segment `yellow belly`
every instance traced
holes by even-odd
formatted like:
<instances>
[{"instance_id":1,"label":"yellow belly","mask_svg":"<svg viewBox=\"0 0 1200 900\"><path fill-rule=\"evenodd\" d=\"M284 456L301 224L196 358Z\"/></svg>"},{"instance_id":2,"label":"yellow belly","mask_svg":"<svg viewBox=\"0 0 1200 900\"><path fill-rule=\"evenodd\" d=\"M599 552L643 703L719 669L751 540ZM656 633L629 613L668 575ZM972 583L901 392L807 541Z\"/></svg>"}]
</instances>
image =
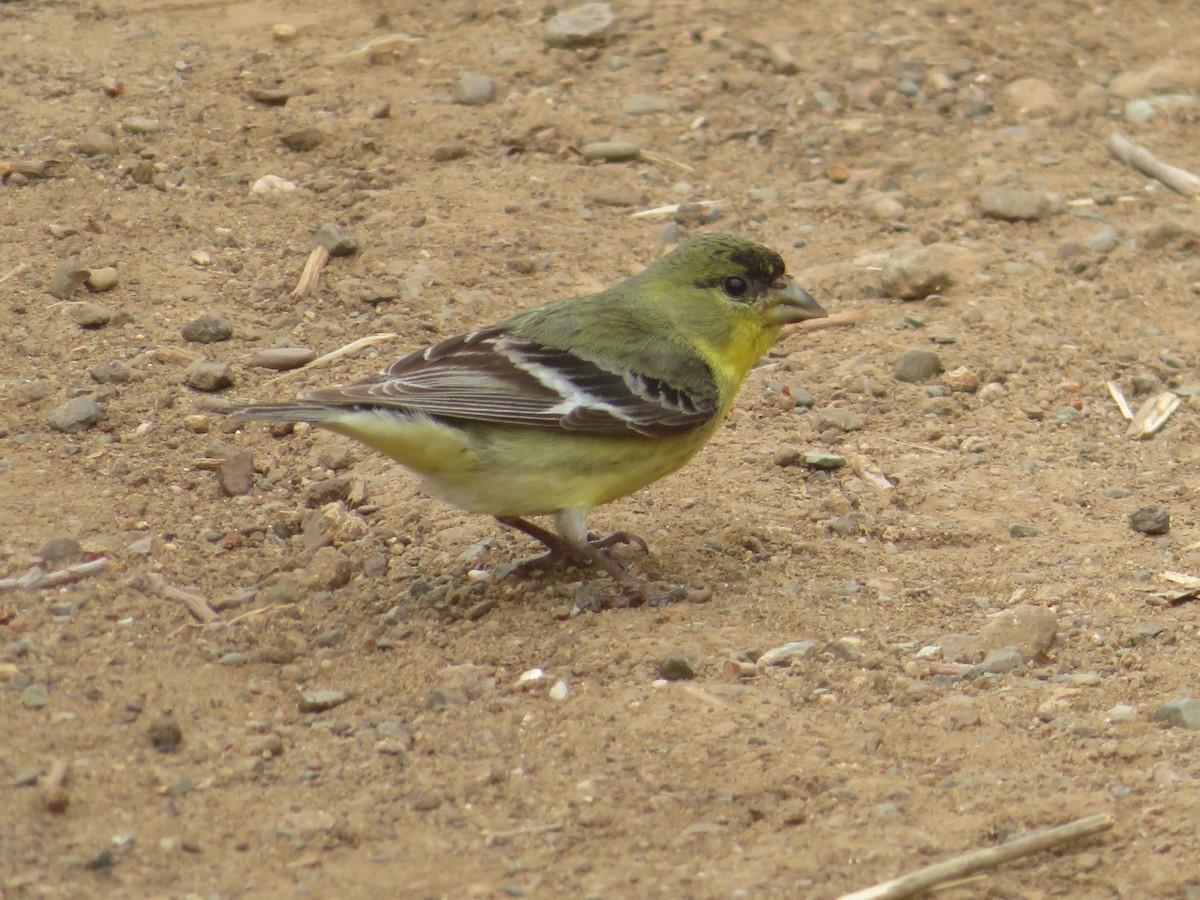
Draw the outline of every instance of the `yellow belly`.
<instances>
[{"instance_id":1,"label":"yellow belly","mask_svg":"<svg viewBox=\"0 0 1200 900\"><path fill-rule=\"evenodd\" d=\"M602 437L542 429L470 424L455 427L424 418L356 412L338 421L324 422L324 427L355 438L396 460L421 477L421 490L457 507L490 515L511 516L551 515L566 509L589 509L632 493L681 467L700 449L720 422L720 417L699 431L664 439L653 439L636 436Z\"/></svg>"}]
</instances>

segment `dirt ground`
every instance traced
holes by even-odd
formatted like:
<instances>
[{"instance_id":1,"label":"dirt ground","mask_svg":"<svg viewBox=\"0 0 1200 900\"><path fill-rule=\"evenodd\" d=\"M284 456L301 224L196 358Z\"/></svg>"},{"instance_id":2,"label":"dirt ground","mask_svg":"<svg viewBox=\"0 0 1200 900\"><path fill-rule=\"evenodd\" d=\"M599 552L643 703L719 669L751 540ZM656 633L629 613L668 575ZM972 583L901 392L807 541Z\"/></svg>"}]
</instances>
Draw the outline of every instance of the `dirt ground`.
<instances>
[{"instance_id":1,"label":"dirt ground","mask_svg":"<svg viewBox=\"0 0 1200 900\"><path fill-rule=\"evenodd\" d=\"M1108 833L992 871L947 893L958 897L1200 897L1200 764L1196 732L1153 720L1163 703L1198 696L1196 602L1163 602L1164 571L1200 574L1197 208L1105 151L1115 129L1184 169L1199 170L1195 9L1188 2L828 3L686 0L615 2L616 27L594 47L546 48L552 4L458 0L444 3L2 2L0 158L11 174L0 191L0 579L102 559L72 584L0 585L0 897L834 897L948 857L1102 812L1115 821ZM635 573L712 589L708 602L570 615L585 571L495 580L496 568L535 551L528 539L415 494L410 478L379 457L324 432L232 425L210 408L216 401L285 399L306 385L354 380L402 352L548 300L597 289L643 268L676 239L708 229L738 232L775 248L830 312L866 311L856 326L789 334L749 377L727 424L689 468L593 515L596 531L630 528L651 544L627 557ZM383 331L399 336L287 380L250 362L256 350L301 347L323 353ZM1106 381L1137 404L1172 387L1185 401L1157 436L1132 441ZM318 225L347 228L359 252L331 260L312 297L291 298ZM1029 220L984 214L983 188L1046 192ZM893 368L911 348L935 351L946 373L909 384ZM598 139L635 142L639 159L592 163L580 151ZM183 327L205 313L232 326L226 341L185 340ZM1138 533L1128 515L1148 505L1171 512L1169 532ZM789 464L809 450L840 455L847 465L829 472ZM78 275L115 266L117 286L91 294ZM754 664L768 649L807 640L783 665ZM1125 102L1154 97L1151 107L1148 121L1127 121ZM1015 618L1020 656L991 639ZM295 190L252 191L267 174L292 182ZM678 214L631 215L682 201Z\"/></svg>"}]
</instances>

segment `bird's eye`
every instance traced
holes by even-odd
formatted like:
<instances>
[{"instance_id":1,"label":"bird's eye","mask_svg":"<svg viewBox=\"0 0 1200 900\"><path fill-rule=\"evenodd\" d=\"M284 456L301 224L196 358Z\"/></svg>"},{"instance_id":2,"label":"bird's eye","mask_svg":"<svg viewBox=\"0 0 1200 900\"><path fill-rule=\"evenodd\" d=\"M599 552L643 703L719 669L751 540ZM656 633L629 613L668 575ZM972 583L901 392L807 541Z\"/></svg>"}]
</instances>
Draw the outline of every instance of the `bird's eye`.
<instances>
[{"instance_id":1,"label":"bird's eye","mask_svg":"<svg viewBox=\"0 0 1200 900\"><path fill-rule=\"evenodd\" d=\"M750 288L747 280L739 276L727 276L722 279L721 286L725 294L729 297L734 299L738 299L744 296Z\"/></svg>"}]
</instances>

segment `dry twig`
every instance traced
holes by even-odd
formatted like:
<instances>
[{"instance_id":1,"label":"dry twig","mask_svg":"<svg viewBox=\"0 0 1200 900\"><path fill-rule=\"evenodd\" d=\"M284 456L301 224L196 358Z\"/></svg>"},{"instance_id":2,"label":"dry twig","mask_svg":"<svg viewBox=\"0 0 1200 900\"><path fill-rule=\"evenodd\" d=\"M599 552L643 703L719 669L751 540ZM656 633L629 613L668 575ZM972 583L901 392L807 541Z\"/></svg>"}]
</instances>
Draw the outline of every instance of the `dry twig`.
<instances>
[{"instance_id":1,"label":"dry twig","mask_svg":"<svg viewBox=\"0 0 1200 900\"><path fill-rule=\"evenodd\" d=\"M0 579L0 594L19 589L35 590L59 586L77 581L103 571L109 564L108 557L100 557L48 573L37 566L31 567L22 577Z\"/></svg>"},{"instance_id":2,"label":"dry twig","mask_svg":"<svg viewBox=\"0 0 1200 900\"><path fill-rule=\"evenodd\" d=\"M1147 149L1133 143L1120 133L1113 133L1108 140L1107 147L1113 156L1145 175L1155 179L1174 191L1186 197L1200 197L1200 177L1185 170L1160 161Z\"/></svg>"},{"instance_id":3,"label":"dry twig","mask_svg":"<svg viewBox=\"0 0 1200 900\"><path fill-rule=\"evenodd\" d=\"M832 314L823 318L806 320L791 325L788 330L809 332L838 327L851 326L856 324L866 315L867 307L861 307L854 310Z\"/></svg>"},{"instance_id":4,"label":"dry twig","mask_svg":"<svg viewBox=\"0 0 1200 900\"><path fill-rule=\"evenodd\" d=\"M50 812L57 813L65 812L70 802L70 798L66 788L66 783L69 772L69 765L67 761L61 758L54 761L49 772L41 782L41 792L43 803Z\"/></svg>"},{"instance_id":5,"label":"dry twig","mask_svg":"<svg viewBox=\"0 0 1200 900\"><path fill-rule=\"evenodd\" d=\"M1097 814L1054 828L1014 840L996 847L990 847L970 852L946 861L923 868L904 876L861 890L843 895L839 900L897 900L916 896L952 881L956 881L980 871L995 868L1003 864L1060 846L1071 841L1103 832L1113 827L1114 821L1108 814Z\"/></svg>"},{"instance_id":6,"label":"dry twig","mask_svg":"<svg viewBox=\"0 0 1200 900\"><path fill-rule=\"evenodd\" d=\"M289 296L294 300L301 299L310 295L316 288L321 274L331 256L328 250L320 245L313 248L307 259L298 283Z\"/></svg>"},{"instance_id":7,"label":"dry twig","mask_svg":"<svg viewBox=\"0 0 1200 900\"><path fill-rule=\"evenodd\" d=\"M146 592L165 599L181 603L203 624L208 624L220 620L219 614L213 610L204 597L183 590L168 584L159 573L146 573L143 578L143 585Z\"/></svg>"}]
</instances>

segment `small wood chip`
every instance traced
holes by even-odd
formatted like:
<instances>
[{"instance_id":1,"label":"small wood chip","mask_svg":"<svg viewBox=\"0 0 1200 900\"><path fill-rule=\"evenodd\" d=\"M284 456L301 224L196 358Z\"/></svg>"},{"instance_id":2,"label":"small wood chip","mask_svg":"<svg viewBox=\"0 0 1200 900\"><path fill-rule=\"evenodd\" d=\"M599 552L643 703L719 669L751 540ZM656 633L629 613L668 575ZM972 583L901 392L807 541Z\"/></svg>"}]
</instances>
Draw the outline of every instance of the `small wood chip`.
<instances>
[{"instance_id":1,"label":"small wood chip","mask_svg":"<svg viewBox=\"0 0 1200 900\"><path fill-rule=\"evenodd\" d=\"M1132 418L1126 432L1127 436L1136 439L1144 439L1150 437L1161 429L1182 403L1182 398L1170 391L1166 391L1147 399Z\"/></svg>"}]
</instances>

